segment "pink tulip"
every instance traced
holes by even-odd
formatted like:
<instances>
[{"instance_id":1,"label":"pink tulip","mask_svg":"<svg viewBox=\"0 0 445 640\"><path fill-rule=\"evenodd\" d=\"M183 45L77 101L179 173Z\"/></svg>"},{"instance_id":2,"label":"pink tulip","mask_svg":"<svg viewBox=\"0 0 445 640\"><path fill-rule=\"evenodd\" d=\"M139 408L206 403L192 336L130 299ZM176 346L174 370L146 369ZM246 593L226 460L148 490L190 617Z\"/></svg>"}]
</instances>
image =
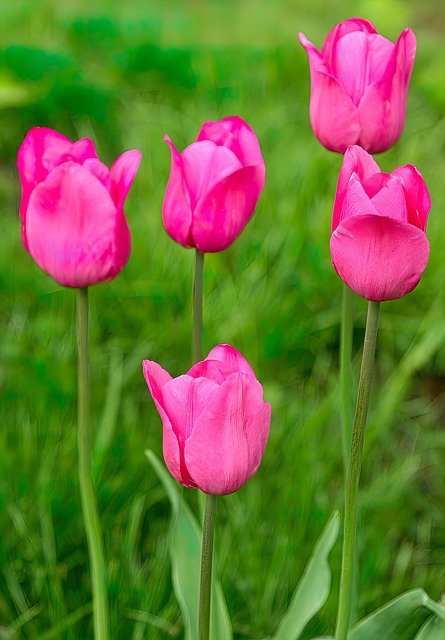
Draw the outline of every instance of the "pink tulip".
<instances>
[{"instance_id":1,"label":"pink tulip","mask_svg":"<svg viewBox=\"0 0 445 640\"><path fill-rule=\"evenodd\" d=\"M171 171L163 206L163 220L166 231L175 241L185 247L194 247L201 252L216 252L225 249L238 237L252 216L265 183L265 167L257 137L251 128L240 117L229 117L217 122L205 122L196 141L179 154L169 137L164 136L172 151Z\"/></svg>"},{"instance_id":2,"label":"pink tulip","mask_svg":"<svg viewBox=\"0 0 445 640\"><path fill-rule=\"evenodd\" d=\"M33 128L26 136L19 150L17 163L22 186L20 213L22 224L22 235L24 246L41 268L60 284L69 287L82 287L113 279L124 268L130 256L131 244L130 233L123 209L123 205L139 166L141 155L139 151L129 151L121 155L109 170L98 158L92 141L85 138L74 143L62 135L48 128Z\"/></svg>"},{"instance_id":3,"label":"pink tulip","mask_svg":"<svg viewBox=\"0 0 445 640\"><path fill-rule=\"evenodd\" d=\"M395 144L401 135L405 120L408 89L416 52L416 41L414 33L409 29L404 30L395 44L378 34L373 24L365 19L353 18L338 24L328 35L321 52L300 32L299 39L308 53L311 77L310 119L315 135L326 148L343 154L348 146L358 144L371 153L383 152Z\"/></svg>"},{"instance_id":4,"label":"pink tulip","mask_svg":"<svg viewBox=\"0 0 445 640\"><path fill-rule=\"evenodd\" d=\"M271 406L263 401L263 390L249 364L238 351L228 345L217 345L205 360L194 365L187 374L173 378L154 361L143 360L144 376L163 423L163 452L167 467L177 481L189 488L199 488L206 493L218 495L228 494L237 490L255 474L260 464L269 434Z\"/></svg>"},{"instance_id":5,"label":"pink tulip","mask_svg":"<svg viewBox=\"0 0 445 640\"><path fill-rule=\"evenodd\" d=\"M330 247L333 264L338 274L351 289L368 300L382 301L400 298L416 287L426 267L429 254L429 245L425 232L431 201L426 185L419 171L412 164L397 168L391 174L383 173L371 156L360 147L354 145L346 151L339 177L335 199Z\"/></svg>"}]
</instances>

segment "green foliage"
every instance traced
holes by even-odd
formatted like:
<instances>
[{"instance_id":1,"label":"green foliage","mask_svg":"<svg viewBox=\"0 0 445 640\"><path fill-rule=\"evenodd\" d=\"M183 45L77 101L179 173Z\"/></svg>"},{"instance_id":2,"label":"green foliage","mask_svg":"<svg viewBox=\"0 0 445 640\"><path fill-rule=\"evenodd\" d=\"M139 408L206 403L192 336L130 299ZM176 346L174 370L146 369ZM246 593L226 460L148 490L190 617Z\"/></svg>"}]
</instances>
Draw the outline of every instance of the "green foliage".
<instances>
[{"instance_id":1,"label":"green foliage","mask_svg":"<svg viewBox=\"0 0 445 640\"><path fill-rule=\"evenodd\" d=\"M271 640L298 640L305 626L323 606L329 594L331 586L331 572L328 565L327 558L337 538L340 525L338 512L333 513L314 549L313 553L297 586L288 610L280 622L279 627Z\"/></svg>"},{"instance_id":2,"label":"green foliage","mask_svg":"<svg viewBox=\"0 0 445 640\"><path fill-rule=\"evenodd\" d=\"M151 451L146 451L146 456L162 483L171 503L172 511L169 547L172 566L173 581L176 597L181 608L185 629L185 640L193 640L198 637L198 613L200 574L201 544L201 528L185 502L179 492L179 486L173 479L165 467ZM223 594L220 585L215 576L214 570L212 579L211 624L210 633L213 640L229 640L233 637L231 624Z\"/></svg>"},{"instance_id":3,"label":"green foliage","mask_svg":"<svg viewBox=\"0 0 445 640\"><path fill-rule=\"evenodd\" d=\"M125 205L134 243L130 263L114 282L91 289L91 379L96 429L95 469L107 551L114 640L161 640L183 636L180 614L173 592L168 541L170 514L159 479L143 458L146 447L160 456L162 428L141 373L142 358L155 359L176 376L189 366L192 255L167 238L160 219L171 157L162 137L167 132L181 149L195 139L202 122L237 113L257 131L267 166L266 186L253 220L227 253L207 257L204 287L204 349L209 350L219 342L230 342L250 360L273 408L271 436L258 474L236 495L226 497L218 513L217 549L219 573L236 639L272 637L293 598L296 575L302 575L316 539L334 508L342 508L342 469L337 400L337 367L341 285L329 261L330 218L340 158L322 148L313 136L308 118L309 74L306 56L296 39L300 29L319 47L330 28L345 17L362 14L393 40L409 25L417 35L418 51L411 84L405 132L396 147L377 159L384 171L411 162L422 171L434 202L427 230L432 254L420 286L405 299L382 305L375 378L362 481L358 618L363 617L404 590L421 586L437 601L444 585L445 405L443 176L445 168L443 3L360 0L341 3L252 0L165 1L137 2L24 0L2 4L0 78L0 417L0 639L29 640L51 637L67 640L91 637L91 596L77 485L74 298L40 271L22 247L18 214L20 187L15 167L16 150L31 126L48 125L73 138L91 136L108 165L125 149L140 148L144 161ZM332 591L325 605L301 633L303 639L330 635L335 625L340 545L331 552ZM365 304L356 301L355 375L363 339ZM431 634L441 624L433 618L426 628ZM189 506L196 512L195 498L188 496Z\"/></svg>"},{"instance_id":4,"label":"green foliage","mask_svg":"<svg viewBox=\"0 0 445 640\"><path fill-rule=\"evenodd\" d=\"M350 635L351 640L392 640L397 637L401 640L413 637L413 622L417 611L421 606L434 613L438 616L427 623L427 627L422 627L419 638L423 633L425 638L434 638L433 633L445 624L445 607L435 602L421 589L414 589L401 595L369 615L352 628ZM423 624L422 620L416 630Z\"/></svg>"},{"instance_id":5,"label":"green foliage","mask_svg":"<svg viewBox=\"0 0 445 640\"><path fill-rule=\"evenodd\" d=\"M445 622L434 616L429 619L421 629L414 639L415 640L442 640L445 636Z\"/></svg>"}]
</instances>

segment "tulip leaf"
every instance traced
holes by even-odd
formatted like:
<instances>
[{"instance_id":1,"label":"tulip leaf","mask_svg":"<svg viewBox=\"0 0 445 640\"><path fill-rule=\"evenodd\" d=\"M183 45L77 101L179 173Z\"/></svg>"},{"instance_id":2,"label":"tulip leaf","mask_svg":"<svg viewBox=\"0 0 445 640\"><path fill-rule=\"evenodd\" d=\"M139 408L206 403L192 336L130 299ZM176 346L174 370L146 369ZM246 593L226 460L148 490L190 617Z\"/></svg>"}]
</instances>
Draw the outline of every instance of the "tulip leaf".
<instances>
[{"instance_id":1,"label":"tulip leaf","mask_svg":"<svg viewBox=\"0 0 445 640\"><path fill-rule=\"evenodd\" d=\"M445 636L445 622L437 617L438 616L433 616L427 620L418 633L413 640L444 640Z\"/></svg>"},{"instance_id":2,"label":"tulip leaf","mask_svg":"<svg viewBox=\"0 0 445 640\"><path fill-rule=\"evenodd\" d=\"M297 586L288 609L281 621L272 640L297 640L306 625L321 608L326 601L330 591L331 581L331 574L327 560L329 554L338 536L339 528L339 514L336 510L329 520L316 544L313 553L306 566L304 573Z\"/></svg>"},{"instance_id":3,"label":"tulip leaf","mask_svg":"<svg viewBox=\"0 0 445 640\"><path fill-rule=\"evenodd\" d=\"M412 628L413 616L419 607L424 607L434 613L440 618L442 622L445 622L445 607L442 605L433 601L422 588L417 588L406 592L398 596L369 615L355 625L352 629L349 636L349 640L375 640L376 637L380 640L394 640L394 638L403 638L405 629L410 626L412 635ZM427 634L426 638L430 638Z\"/></svg>"},{"instance_id":4,"label":"tulip leaf","mask_svg":"<svg viewBox=\"0 0 445 640\"><path fill-rule=\"evenodd\" d=\"M178 485L153 452L148 449L145 453L153 469L162 483L170 501L172 509L172 513L169 544L169 550L172 568L172 579L174 591L182 614L185 631L185 640L195 640L198 636L198 617L201 550L201 529L195 517L182 497ZM213 640L231 640L233 636L232 628L221 586L215 576L214 570L212 589L211 630L210 634Z\"/></svg>"}]
</instances>

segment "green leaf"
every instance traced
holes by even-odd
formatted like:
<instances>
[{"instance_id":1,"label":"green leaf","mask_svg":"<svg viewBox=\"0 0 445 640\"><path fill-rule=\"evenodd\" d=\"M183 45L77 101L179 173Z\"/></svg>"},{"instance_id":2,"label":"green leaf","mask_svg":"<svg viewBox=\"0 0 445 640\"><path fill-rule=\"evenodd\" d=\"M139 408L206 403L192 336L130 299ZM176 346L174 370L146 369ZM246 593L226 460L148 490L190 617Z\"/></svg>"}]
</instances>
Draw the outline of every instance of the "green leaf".
<instances>
[{"instance_id":1,"label":"green leaf","mask_svg":"<svg viewBox=\"0 0 445 640\"><path fill-rule=\"evenodd\" d=\"M400 595L371 614L359 622L353 627L349 636L349 640L390 640L397 638L403 638L404 629L409 625L412 625L413 615L419 607L425 607L437 615L443 621L445 621L445 607L442 605L433 601L422 588L418 588L406 592Z\"/></svg>"},{"instance_id":2,"label":"green leaf","mask_svg":"<svg viewBox=\"0 0 445 640\"><path fill-rule=\"evenodd\" d=\"M184 623L186 640L195 640L198 636L198 619L201 549L201 529L191 511L180 494L179 486L152 451L146 451L145 453L151 465L162 483L170 501L172 509L169 549L172 568L172 578L175 594L182 613ZM232 628L221 586L216 578L214 569L213 573L211 623L211 637L215 640L231 640L233 636Z\"/></svg>"},{"instance_id":3,"label":"green leaf","mask_svg":"<svg viewBox=\"0 0 445 640\"><path fill-rule=\"evenodd\" d=\"M314 549L313 553L307 564L302 577L297 586L288 609L281 621L277 630L272 640L297 640L306 625L325 603L329 594L331 582L331 573L328 565L327 558L338 536L339 528L339 513L335 511L328 522Z\"/></svg>"},{"instance_id":4,"label":"green leaf","mask_svg":"<svg viewBox=\"0 0 445 640\"><path fill-rule=\"evenodd\" d=\"M445 622L437 617L433 616L423 625L419 632L415 637L414 640L445 640Z\"/></svg>"}]
</instances>

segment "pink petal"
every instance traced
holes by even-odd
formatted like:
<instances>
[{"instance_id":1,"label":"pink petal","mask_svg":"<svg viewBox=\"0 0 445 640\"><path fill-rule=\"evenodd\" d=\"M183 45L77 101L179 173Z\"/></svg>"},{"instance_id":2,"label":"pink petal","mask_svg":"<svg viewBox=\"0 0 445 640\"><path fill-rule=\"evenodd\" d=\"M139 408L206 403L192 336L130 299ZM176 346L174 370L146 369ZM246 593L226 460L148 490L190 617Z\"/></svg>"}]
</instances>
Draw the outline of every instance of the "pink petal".
<instances>
[{"instance_id":1,"label":"pink petal","mask_svg":"<svg viewBox=\"0 0 445 640\"><path fill-rule=\"evenodd\" d=\"M411 29L407 28L401 34L396 42L391 61L386 70L385 76L383 80L388 86L391 85L391 100L396 101L398 97L404 107L406 100L406 96L412 73L416 54L416 38Z\"/></svg>"},{"instance_id":2,"label":"pink petal","mask_svg":"<svg viewBox=\"0 0 445 640\"><path fill-rule=\"evenodd\" d=\"M359 105L359 116L362 128L362 132L359 143L370 152L377 153L386 150L395 144L401 135L405 122L408 87L414 62L416 47L416 40L412 31L408 28L400 36L395 46L382 79L369 85Z\"/></svg>"},{"instance_id":3,"label":"pink petal","mask_svg":"<svg viewBox=\"0 0 445 640\"><path fill-rule=\"evenodd\" d=\"M191 208L195 210L197 203L209 193L213 187L243 166L233 152L223 146L218 146L214 143L209 141L203 141L194 143L185 149L181 155L183 163L184 176L190 196Z\"/></svg>"},{"instance_id":4,"label":"pink petal","mask_svg":"<svg viewBox=\"0 0 445 640\"><path fill-rule=\"evenodd\" d=\"M354 107L358 105L367 85L367 69L368 47L368 39L366 33L356 31L346 35L337 41L333 53L331 72L338 81L345 92L352 100Z\"/></svg>"},{"instance_id":5,"label":"pink petal","mask_svg":"<svg viewBox=\"0 0 445 640\"><path fill-rule=\"evenodd\" d=\"M196 421L193 431L185 446L185 461L191 476L200 489L207 493L218 495L228 494L237 490L254 475L258 468L266 445L269 432L271 407L263 401L263 391L259 382L250 375L235 373L216 389L211 400Z\"/></svg>"},{"instance_id":6,"label":"pink petal","mask_svg":"<svg viewBox=\"0 0 445 640\"><path fill-rule=\"evenodd\" d=\"M333 67L333 55L335 55L335 50L337 41L349 33L358 32L362 32L366 34L376 33L376 30L374 26L370 21L358 18L352 18L340 23L334 27L328 35L320 53L331 71Z\"/></svg>"},{"instance_id":7,"label":"pink petal","mask_svg":"<svg viewBox=\"0 0 445 640\"><path fill-rule=\"evenodd\" d=\"M201 252L217 252L225 249L238 237L252 216L264 185L264 174L260 167L246 167L237 171L216 185L198 204L193 216L191 234L194 240L194 245Z\"/></svg>"},{"instance_id":8,"label":"pink petal","mask_svg":"<svg viewBox=\"0 0 445 640\"><path fill-rule=\"evenodd\" d=\"M47 128L36 127L30 130L23 141L18 151L17 164L20 177L23 187L32 190L36 184L44 180L51 169L44 167L41 161L44 152L47 146L52 146L56 149L64 150L68 147L72 145L72 142L62 135L57 132Z\"/></svg>"},{"instance_id":9,"label":"pink petal","mask_svg":"<svg viewBox=\"0 0 445 640\"><path fill-rule=\"evenodd\" d=\"M162 421L163 425L163 454L166 465L170 472L176 480L182 484L186 482L183 477L181 471L179 443L176 436L173 431L172 425L163 407L162 389L167 382L172 379L169 373L163 369L160 365L153 361L143 360L143 372L146 382ZM188 486L195 488L196 486L189 481Z\"/></svg>"},{"instance_id":10,"label":"pink petal","mask_svg":"<svg viewBox=\"0 0 445 640\"><path fill-rule=\"evenodd\" d=\"M86 169L96 177L103 184L106 189L110 192L111 188L111 183L110 172L107 166L98 159L92 158L88 158L83 164L84 168Z\"/></svg>"},{"instance_id":11,"label":"pink petal","mask_svg":"<svg viewBox=\"0 0 445 640\"><path fill-rule=\"evenodd\" d=\"M391 175L386 173L380 172L381 173L376 173L362 181L362 186L369 198L372 198L384 188L391 179Z\"/></svg>"},{"instance_id":12,"label":"pink petal","mask_svg":"<svg viewBox=\"0 0 445 640\"><path fill-rule=\"evenodd\" d=\"M258 140L254 132L249 125L238 116L231 116L216 122L205 122L198 136L197 141L209 140L220 146L225 146L231 150L241 162L242 166L257 165L262 166L265 172L264 162Z\"/></svg>"},{"instance_id":13,"label":"pink petal","mask_svg":"<svg viewBox=\"0 0 445 640\"><path fill-rule=\"evenodd\" d=\"M364 298L374 301L381 301L397 299L410 292L418 283L426 267L429 253L429 243L424 233L416 227L382 216L369 215L350 217L342 221L332 235L330 244L332 260L337 273L351 289Z\"/></svg>"},{"instance_id":14,"label":"pink petal","mask_svg":"<svg viewBox=\"0 0 445 640\"><path fill-rule=\"evenodd\" d=\"M401 182L405 190L408 206L408 210L409 222L414 225L425 231L429 212L431 208L431 198L426 185L420 172L412 165L404 165L406 166L396 168L391 175L396 176Z\"/></svg>"},{"instance_id":15,"label":"pink petal","mask_svg":"<svg viewBox=\"0 0 445 640\"><path fill-rule=\"evenodd\" d=\"M143 360L143 374L150 392L155 402L162 404L162 389L166 383L172 380L172 376L157 363L149 360Z\"/></svg>"},{"instance_id":16,"label":"pink petal","mask_svg":"<svg viewBox=\"0 0 445 640\"><path fill-rule=\"evenodd\" d=\"M356 31L348 34L337 41L332 60L332 72L346 92L351 98L355 106L358 106L368 86L373 82L380 81L384 74L395 46L388 40L377 34L369 35L365 33Z\"/></svg>"},{"instance_id":17,"label":"pink petal","mask_svg":"<svg viewBox=\"0 0 445 640\"><path fill-rule=\"evenodd\" d=\"M164 138L171 148L171 170L164 200L162 214L164 226L168 234L177 242L185 247L189 247L194 246L190 232L192 221L192 212L189 192L185 180L183 162L181 157L169 137L165 136Z\"/></svg>"},{"instance_id":18,"label":"pink petal","mask_svg":"<svg viewBox=\"0 0 445 640\"><path fill-rule=\"evenodd\" d=\"M205 377L219 385L225 381L227 377L233 373L225 364L216 360L209 360L208 359L197 363L188 371L187 375L194 378Z\"/></svg>"},{"instance_id":19,"label":"pink petal","mask_svg":"<svg viewBox=\"0 0 445 640\"><path fill-rule=\"evenodd\" d=\"M372 204L380 215L388 217L401 222L408 222L408 215L405 191L400 181L392 177L387 183L372 199Z\"/></svg>"},{"instance_id":20,"label":"pink petal","mask_svg":"<svg viewBox=\"0 0 445 640\"><path fill-rule=\"evenodd\" d=\"M230 374L237 372L243 373L255 377L255 373L245 358L234 348L226 344L222 344L213 348L205 360L194 365L190 370L187 375L193 377L205 377L220 385L225 381Z\"/></svg>"},{"instance_id":21,"label":"pink petal","mask_svg":"<svg viewBox=\"0 0 445 640\"><path fill-rule=\"evenodd\" d=\"M115 237L116 221L117 212L109 194L101 182L82 166L73 162L68 162L53 170L45 181L37 185L31 195L27 213L27 237L29 245L29 251L40 267L62 285L72 287L83 287L114 278L125 264L116 264L116 243L129 244L130 240L129 236Z\"/></svg>"},{"instance_id":22,"label":"pink petal","mask_svg":"<svg viewBox=\"0 0 445 640\"><path fill-rule=\"evenodd\" d=\"M128 223L123 210L118 208L115 220L116 224L114 234L115 241L114 248L114 273L113 278L121 272L128 262L130 258L132 245L131 240L131 235Z\"/></svg>"},{"instance_id":23,"label":"pink petal","mask_svg":"<svg viewBox=\"0 0 445 640\"><path fill-rule=\"evenodd\" d=\"M20 214L22 222L22 235L25 248L29 251L26 229L26 213L30 196L35 186L44 180L53 169L67 160L71 160L82 163L88 157L97 157L92 141L84 138L75 143L56 131L43 127L35 127L29 131L20 147L18 152L17 165L22 187L22 194L20 206Z\"/></svg>"},{"instance_id":24,"label":"pink petal","mask_svg":"<svg viewBox=\"0 0 445 640\"><path fill-rule=\"evenodd\" d=\"M360 127L357 110L351 99L340 85L336 78L316 69L311 66L311 87L310 110L310 120L314 133L320 142L328 149L340 153L344 153L348 146L356 144L360 135Z\"/></svg>"},{"instance_id":25,"label":"pink petal","mask_svg":"<svg viewBox=\"0 0 445 640\"><path fill-rule=\"evenodd\" d=\"M246 359L233 347L227 344L221 344L214 347L209 353L206 359L212 360L216 360L224 364L232 372L240 372L255 377L255 373Z\"/></svg>"},{"instance_id":26,"label":"pink petal","mask_svg":"<svg viewBox=\"0 0 445 640\"><path fill-rule=\"evenodd\" d=\"M165 411L169 417L176 435L180 444L184 443L189 437L196 421L210 400L218 385L212 381L205 378L193 378L188 375L182 375L167 382L162 388L162 403Z\"/></svg>"},{"instance_id":27,"label":"pink petal","mask_svg":"<svg viewBox=\"0 0 445 640\"><path fill-rule=\"evenodd\" d=\"M115 203L118 208L122 208L130 188L134 180L142 158L141 152L137 150L130 150L120 155L113 164L110 171L111 183L111 194Z\"/></svg>"},{"instance_id":28,"label":"pink petal","mask_svg":"<svg viewBox=\"0 0 445 640\"><path fill-rule=\"evenodd\" d=\"M373 34L368 37L368 48L367 71L366 84L368 85L383 79L387 70L396 48L394 44L386 38L378 34Z\"/></svg>"},{"instance_id":29,"label":"pink petal","mask_svg":"<svg viewBox=\"0 0 445 640\"><path fill-rule=\"evenodd\" d=\"M178 443L180 459L180 473L182 477L181 481L185 486L196 487L196 483L184 457L184 448L194 429L198 419L211 400L218 386L213 382L204 378L192 378L186 374L167 382L162 389L162 405ZM170 442L165 446L170 448Z\"/></svg>"},{"instance_id":30,"label":"pink petal","mask_svg":"<svg viewBox=\"0 0 445 640\"><path fill-rule=\"evenodd\" d=\"M335 198L333 215L332 230L336 229L340 221L342 208L346 193L352 174L356 173L360 181L364 182L376 173L380 173L380 169L378 165L371 156L359 146L355 145L346 150L339 176Z\"/></svg>"},{"instance_id":31,"label":"pink petal","mask_svg":"<svg viewBox=\"0 0 445 640\"><path fill-rule=\"evenodd\" d=\"M356 176L352 176L349 183L345 196L340 218L339 223L345 219L353 216L372 215L378 215L378 212L372 201L366 193L361 183Z\"/></svg>"},{"instance_id":32,"label":"pink petal","mask_svg":"<svg viewBox=\"0 0 445 640\"><path fill-rule=\"evenodd\" d=\"M314 71L319 71L328 75L332 74L331 73L330 66L327 64L325 59L315 46L313 44L302 32L298 32L298 37L300 42L305 49L309 59L311 74L313 70Z\"/></svg>"}]
</instances>

